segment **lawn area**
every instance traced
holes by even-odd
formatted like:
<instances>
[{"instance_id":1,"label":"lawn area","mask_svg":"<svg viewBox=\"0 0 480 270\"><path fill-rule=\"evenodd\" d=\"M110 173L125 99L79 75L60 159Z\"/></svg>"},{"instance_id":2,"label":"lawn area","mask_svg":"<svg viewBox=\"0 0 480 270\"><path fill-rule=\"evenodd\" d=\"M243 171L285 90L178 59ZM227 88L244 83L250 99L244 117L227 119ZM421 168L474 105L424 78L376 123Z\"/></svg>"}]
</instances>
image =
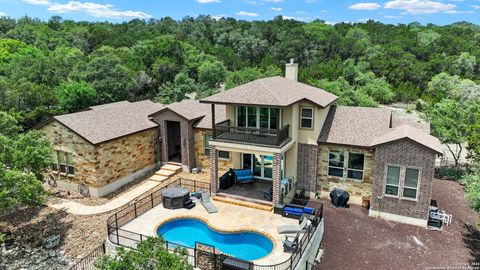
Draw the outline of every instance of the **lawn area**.
<instances>
[{"instance_id":1,"label":"lawn area","mask_svg":"<svg viewBox=\"0 0 480 270\"><path fill-rule=\"evenodd\" d=\"M368 211L358 206L352 206L347 209L336 209L329 207L325 207L325 236L322 244L325 254L320 265L320 269L351 269L353 265L355 269L425 269L429 267L448 267L463 266L480 262L480 233L476 228L477 214L469 208L468 203L464 198L464 194L462 186L455 182L435 179L433 183L432 199L437 199L439 208L453 215L453 223L442 231L431 231L415 226L396 223L370 217L368 217Z\"/></svg>"}]
</instances>

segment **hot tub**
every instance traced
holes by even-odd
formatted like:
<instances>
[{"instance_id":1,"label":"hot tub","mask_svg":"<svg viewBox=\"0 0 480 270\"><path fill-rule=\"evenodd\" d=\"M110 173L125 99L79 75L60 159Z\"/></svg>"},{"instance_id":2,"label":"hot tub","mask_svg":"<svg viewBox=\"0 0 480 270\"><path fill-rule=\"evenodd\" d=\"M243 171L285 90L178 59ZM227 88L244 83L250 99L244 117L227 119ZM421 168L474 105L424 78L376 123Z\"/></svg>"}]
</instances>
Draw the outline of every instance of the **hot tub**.
<instances>
[{"instance_id":1,"label":"hot tub","mask_svg":"<svg viewBox=\"0 0 480 270\"><path fill-rule=\"evenodd\" d=\"M162 201L164 208L171 209L176 209L183 208L190 198L190 193L187 189L179 187L174 187L176 188L169 188L165 189L162 193Z\"/></svg>"}]
</instances>

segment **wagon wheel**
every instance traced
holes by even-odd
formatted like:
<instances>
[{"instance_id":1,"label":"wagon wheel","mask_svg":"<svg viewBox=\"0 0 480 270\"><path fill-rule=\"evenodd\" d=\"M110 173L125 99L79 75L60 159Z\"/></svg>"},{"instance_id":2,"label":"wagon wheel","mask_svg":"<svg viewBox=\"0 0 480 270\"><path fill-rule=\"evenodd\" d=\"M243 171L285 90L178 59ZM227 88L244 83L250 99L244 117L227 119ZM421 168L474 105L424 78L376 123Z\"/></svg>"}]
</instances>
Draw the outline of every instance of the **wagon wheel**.
<instances>
[{"instance_id":1,"label":"wagon wheel","mask_svg":"<svg viewBox=\"0 0 480 270\"><path fill-rule=\"evenodd\" d=\"M82 182L82 183L79 184L78 189L79 193L84 197L89 197L90 195L90 193L88 188L86 184Z\"/></svg>"},{"instance_id":2,"label":"wagon wheel","mask_svg":"<svg viewBox=\"0 0 480 270\"><path fill-rule=\"evenodd\" d=\"M56 187L57 185L57 183L54 175L52 174L48 174L46 178L45 177L45 182L48 186L52 187Z\"/></svg>"}]
</instances>

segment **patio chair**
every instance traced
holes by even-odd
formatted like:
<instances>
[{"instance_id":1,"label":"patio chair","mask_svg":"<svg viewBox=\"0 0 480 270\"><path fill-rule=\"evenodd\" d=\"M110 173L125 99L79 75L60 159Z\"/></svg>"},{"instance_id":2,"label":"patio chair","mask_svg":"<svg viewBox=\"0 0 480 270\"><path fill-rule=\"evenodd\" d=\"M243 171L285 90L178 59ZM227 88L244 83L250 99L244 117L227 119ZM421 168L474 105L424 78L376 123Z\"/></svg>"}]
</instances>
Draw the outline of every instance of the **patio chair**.
<instances>
[{"instance_id":1,"label":"patio chair","mask_svg":"<svg viewBox=\"0 0 480 270\"><path fill-rule=\"evenodd\" d=\"M278 227L278 233L281 234L288 234L301 233L305 231L308 225L309 226L311 223L312 222L307 219L309 218L304 218L302 222L298 225L292 225L288 224L286 225L282 225Z\"/></svg>"},{"instance_id":2,"label":"patio chair","mask_svg":"<svg viewBox=\"0 0 480 270\"><path fill-rule=\"evenodd\" d=\"M211 200L210 196L206 191L205 193L201 193L201 202L202 204L205 208L209 214L215 213L219 211L217 209L216 207Z\"/></svg>"},{"instance_id":3,"label":"patio chair","mask_svg":"<svg viewBox=\"0 0 480 270\"><path fill-rule=\"evenodd\" d=\"M284 242L283 246L284 248L284 252L294 252L297 250L298 246L299 233L298 233L293 236L286 236Z\"/></svg>"}]
</instances>

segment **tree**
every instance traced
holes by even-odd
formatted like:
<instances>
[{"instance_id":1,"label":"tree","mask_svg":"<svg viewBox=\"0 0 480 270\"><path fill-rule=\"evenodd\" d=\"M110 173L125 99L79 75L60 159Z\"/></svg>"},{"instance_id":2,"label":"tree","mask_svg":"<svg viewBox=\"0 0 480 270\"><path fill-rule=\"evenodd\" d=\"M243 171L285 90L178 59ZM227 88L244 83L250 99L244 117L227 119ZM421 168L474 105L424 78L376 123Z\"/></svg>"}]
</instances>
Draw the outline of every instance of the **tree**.
<instances>
[{"instance_id":1,"label":"tree","mask_svg":"<svg viewBox=\"0 0 480 270\"><path fill-rule=\"evenodd\" d=\"M433 135L437 137L442 143L446 144L454 159L456 169L458 169L459 163L459 159L463 150L463 145L467 140L470 127L476 124L480 119L477 119L478 112L480 111L480 103L473 102L465 103L461 103L452 99L445 99L437 103L427 110L427 116L431 125ZM456 150L451 146L456 145Z\"/></svg>"},{"instance_id":2,"label":"tree","mask_svg":"<svg viewBox=\"0 0 480 270\"><path fill-rule=\"evenodd\" d=\"M466 175L462 177L461 181L465 186L465 191L467 200L469 201L472 208L480 212L480 166L476 165L479 166L473 171L469 174Z\"/></svg>"},{"instance_id":3,"label":"tree","mask_svg":"<svg viewBox=\"0 0 480 270\"><path fill-rule=\"evenodd\" d=\"M186 270L191 268L188 262L188 254L186 250L178 247L172 252L168 251L165 246L165 242L160 237L150 237L138 244L136 249L131 249L127 250L121 247L117 249L117 256L112 256L108 255L101 258L95 262L95 267L101 270L156 270L170 269L175 270Z\"/></svg>"},{"instance_id":4,"label":"tree","mask_svg":"<svg viewBox=\"0 0 480 270\"><path fill-rule=\"evenodd\" d=\"M254 67L252 68L248 68L228 73L225 84L225 89L230 89L239 85L243 84L262 78L277 76L281 74L281 70L278 68L273 66L269 66L265 69L262 69Z\"/></svg>"},{"instance_id":5,"label":"tree","mask_svg":"<svg viewBox=\"0 0 480 270\"><path fill-rule=\"evenodd\" d=\"M205 62L198 68L199 82L205 84L209 88L218 88L225 80L227 71L224 65L219 60L214 62Z\"/></svg>"},{"instance_id":6,"label":"tree","mask_svg":"<svg viewBox=\"0 0 480 270\"><path fill-rule=\"evenodd\" d=\"M471 56L469 52L462 52L454 62L452 66L452 72L453 74L458 75L462 77L466 77L470 78L473 77L477 63L476 57L472 55Z\"/></svg>"},{"instance_id":7,"label":"tree","mask_svg":"<svg viewBox=\"0 0 480 270\"><path fill-rule=\"evenodd\" d=\"M199 88L195 83L193 79L189 78L187 74L182 72L176 75L173 83L169 82L166 83L160 87L157 95L155 100L163 104L169 104L174 102L178 102L186 98L186 94L197 92Z\"/></svg>"},{"instance_id":8,"label":"tree","mask_svg":"<svg viewBox=\"0 0 480 270\"><path fill-rule=\"evenodd\" d=\"M60 85L56 89L59 104L62 108L68 112L76 112L94 105L97 103L97 93L94 88L87 83L83 82L80 83L76 82L71 82L69 83Z\"/></svg>"},{"instance_id":9,"label":"tree","mask_svg":"<svg viewBox=\"0 0 480 270\"><path fill-rule=\"evenodd\" d=\"M42 185L43 174L52 161L51 157L52 151L49 143L43 140L40 133L32 131L22 134L14 133L20 130L12 116L0 111L0 208L0 212L6 211L16 204L27 204L35 202L42 202L46 195Z\"/></svg>"}]
</instances>

